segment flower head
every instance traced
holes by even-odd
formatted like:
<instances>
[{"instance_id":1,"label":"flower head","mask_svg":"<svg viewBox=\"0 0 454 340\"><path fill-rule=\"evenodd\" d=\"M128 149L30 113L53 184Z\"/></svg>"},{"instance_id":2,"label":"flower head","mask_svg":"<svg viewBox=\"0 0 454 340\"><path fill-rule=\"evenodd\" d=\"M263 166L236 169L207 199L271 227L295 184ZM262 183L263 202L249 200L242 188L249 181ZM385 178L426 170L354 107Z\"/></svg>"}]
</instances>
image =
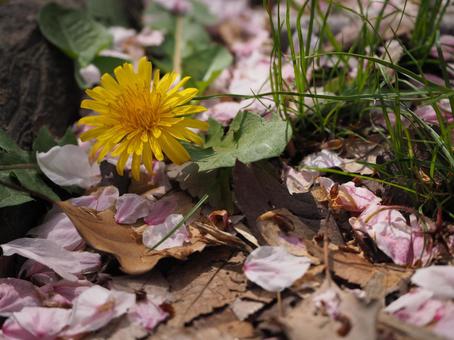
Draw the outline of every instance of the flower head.
<instances>
[{"instance_id":1,"label":"flower head","mask_svg":"<svg viewBox=\"0 0 454 340\"><path fill-rule=\"evenodd\" d=\"M178 75L172 71L161 78L158 69L155 73L152 80L152 64L144 57L139 60L137 73L131 63L125 63L114 70L115 78L108 74L104 74L101 79L101 85L85 91L92 99L83 100L80 107L97 111L99 115L83 117L79 122L92 128L80 136L83 141L97 139L89 155L92 159L96 157L99 163L109 152L114 157L118 157L117 168L118 173L122 175L127 162L132 156L132 174L135 179L140 179L140 165L143 163L149 172L153 172L153 159L163 160L165 154L173 163L180 164L191 159L188 153L178 140L200 144L204 141L189 128L207 129L208 123L186 117L206 110L203 106L188 104L198 91L194 88L180 89L190 78L186 77L175 85Z\"/></svg>"}]
</instances>

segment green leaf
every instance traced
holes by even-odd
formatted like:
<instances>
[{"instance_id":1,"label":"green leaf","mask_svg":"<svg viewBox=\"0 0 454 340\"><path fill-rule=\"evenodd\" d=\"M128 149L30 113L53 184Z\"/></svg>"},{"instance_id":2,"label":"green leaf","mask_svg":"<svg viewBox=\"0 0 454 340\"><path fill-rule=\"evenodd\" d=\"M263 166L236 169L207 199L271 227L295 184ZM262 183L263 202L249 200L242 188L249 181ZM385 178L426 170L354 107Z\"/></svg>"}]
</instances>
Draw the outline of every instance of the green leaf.
<instances>
[{"instance_id":1,"label":"green leaf","mask_svg":"<svg viewBox=\"0 0 454 340\"><path fill-rule=\"evenodd\" d=\"M71 127L67 129L64 135L60 140L56 140L56 139L52 134L48 128L44 126L40 128L35 139L33 143L33 147L32 148L34 152L47 152L53 147L57 145L63 146L69 144L77 145L77 139Z\"/></svg>"},{"instance_id":2,"label":"green leaf","mask_svg":"<svg viewBox=\"0 0 454 340\"><path fill-rule=\"evenodd\" d=\"M88 0L86 4L88 13L95 19L103 24L107 26L119 26L128 27L129 25L128 20L125 9L124 3L120 0Z\"/></svg>"},{"instance_id":3,"label":"green leaf","mask_svg":"<svg viewBox=\"0 0 454 340\"><path fill-rule=\"evenodd\" d=\"M197 86L199 90L203 90L211 84L224 69L230 66L233 61L233 58L229 51L224 47L216 44L213 44L201 50L196 50L193 54L183 59L182 64L185 75L191 76L191 81L193 86Z\"/></svg>"},{"instance_id":4,"label":"green leaf","mask_svg":"<svg viewBox=\"0 0 454 340\"><path fill-rule=\"evenodd\" d=\"M231 168L218 169L205 172L198 172L198 166L194 163L186 163L171 170L168 174L171 179L175 179L179 184L182 190L186 190L194 197L202 198L207 193L209 197L208 202L213 209L225 209L232 213L234 209L233 202L233 198L230 184L231 172Z\"/></svg>"},{"instance_id":5,"label":"green leaf","mask_svg":"<svg viewBox=\"0 0 454 340\"><path fill-rule=\"evenodd\" d=\"M37 134L37 135L33 143L33 144L32 148L34 152L46 152L52 148L53 147L57 145L57 144L47 127L41 127Z\"/></svg>"},{"instance_id":6,"label":"green leaf","mask_svg":"<svg viewBox=\"0 0 454 340\"><path fill-rule=\"evenodd\" d=\"M224 167L233 167L237 159L244 163L250 163L260 160L279 156L284 150L292 134L291 125L287 122L282 120L277 117L270 120L266 120L252 113L241 112L234 119L226 135L220 140L218 136L210 142L211 147L206 149L202 149L190 146L186 146L193 160L199 167L199 171L206 171Z\"/></svg>"},{"instance_id":7,"label":"green leaf","mask_svg":"<svg viewBox=\"0 0 454 340\"><path fill-rule=\"evenodd\" d=\"M111 45L112 37L105 27L95 21L86 11L66 8L60 6L56 4L51 3L44 6L41 10L38 17L38 21L41 32L47 39L59 48L70 57L77 60L81 66L86 66L91 62L99 51Z\"/></svg>"},{"instance_id":8,"label":"green leaf","mask_svg":"<svg viewBox=\"0 0 454 340\"><path fill-rule=\"evenodd\" d=\"M47 185L41 178L39 174L38 170L30 169L19 169L12 171L12 173L23 187L31 191L37 192L52 200L56 201L61 200Z\"/></svg>"},{"instance_id":9,"label":"green leaf","mask_svg":"<svg viewBox=\"0 0 454 340\"><path fill-rule=\"evenodd\" d=\"M11 206L19 205L34 200L29 195L20 191L14 190L7 187L3 185L0 185L0 208ZM0 180L2 176L0 174Z\"/></svg>"}]
</instances>

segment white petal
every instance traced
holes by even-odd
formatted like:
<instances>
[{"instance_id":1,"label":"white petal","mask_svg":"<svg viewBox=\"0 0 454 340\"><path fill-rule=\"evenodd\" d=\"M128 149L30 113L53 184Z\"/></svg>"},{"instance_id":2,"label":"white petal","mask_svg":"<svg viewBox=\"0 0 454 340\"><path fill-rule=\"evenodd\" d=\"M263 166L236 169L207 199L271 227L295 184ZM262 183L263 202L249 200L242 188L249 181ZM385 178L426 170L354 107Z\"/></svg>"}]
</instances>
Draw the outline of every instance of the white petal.
<instances>
[{"instance_id":1,"label":"white petal","mask_svg":"<svg viewBox=\"0 0 454 340\"><path fill-rule=\"evenodd\" d=\"M58 185L65 186L77 185L83 188L88 188L98 183L100 179L100 172L99 165L97 164L90 165L87 154L83 149L76 145L66 145L64 146L55 146L45 153L37 153L37 161L40 168L48 178Z\"/></svg>"},{"instance_id":2,"label":"white petal","mask_svg":"<svg viewBox=\"0 0 454 340\"><path fill-rule=\"evenodd\" d=\"M454 298L454 266L445 265L435 266L436 265L424 268L418 269L411 279L412 283L421 287L428 290L432 291L436 297L443 298Z\"/></svg>"},{"instance_id":3,"label":"white petal","mask_svg":"<svg viewBox=\"0 0 454 340\"><path fill-rule=\"evenodd\" d=\"M44 239L20 238L0 246L3 250L3 255L10 256L14 254L18 254L22 256L33 260L50 268L65 279L73 281L77 280L77 275L97 267L100 263L100 254L85 252L73 252L66 250L54 242Z\"/></svg>"},{"instance_id":4,"label":"white petal","mask_svg":"<svg viewBox=\"0 0 454 340\"><path fill-rule=\"evenodd\" d=\"M13 312L17 312L28 306L40 306L40 299L36 287L28 281L12 278L0 278L0 316L9 316Z\"/></svg>"},{"instance_id":5,"label":"white petal","mask_svg":"<svg viewBox=\"0 0 454 340\"><path fill-rule=\"evenodd\" d=\"M147 247L152 248L165 237L169 234L174 227L183 219L183 216L179 214L170 214L163 223L156 225L151 225L144 231L143 236L143 244ZM169 248L182 246L187 239L188 241L189 235L185 225L183 225L175 232L165 241L156 248L156 250L161 250Z\"/></svg>"},{"instance_id":6,"label":"white petal","mask_svg":"<svg viewBox=\"0 0 454 340\"><path fill-rule=\"evenodd\" d=\"M30 230L27 234L52 241L58 244L68 250L75 250L85 243L84 242L77 230L65 213L52 209L46 216L44 223Z\"/></svg>"},{"instance_id":7,"label":"white petal","mask_svg":"<svg viewBox=\"0 0 454 340\"><path fill-rule=\"evenodd\" d=\"M125 194L119 197L116 203L116 208L115 219L117 223L127 224L131 224L135 223L139 219L145 217L149 214L150 209L152 205L152 202L145 198L139 195L130 193L132 194Z\"/></svg>"},{"instance_id":8,"label":"white petal","mask_svg":"<svg viewBox=\"0 0 454 340\"><path fill-rule=\"evenodd\" d=\"M59 334L68 324L71 311L67 309L57 308L33 307L26 307L19 312L13 313L13 316L8 319L3 326L2 330L7 339L55 339Z\"/></svg>"},{"instance_id":9,"label":"white petal","mask_svg":"<svg viewBox=\"0 0 454 340\"><path fill-rule=\"evenodd\" d=\"M261 246L253 251L247 258L244 265L244 271L247 278L268 291L279 292L289 287L309 269L311 262L307 257L300 257L289 254L285 249L281 247Z\"/></svg>"},{"instance_id":10,"label":"white petal","mask_svg":"<svg viewBox=\"0 0 454 340\"><path fill-rule=\"evenodd\" d=\"M77 297L74 302L69 329L65 333L65 335L75 335L96 330L106 325L114 318L126 313L128 309L132 307L135 303L135 295L130 293L115 291L111 291L100 286L96 285L86 290Z\"/></svg>"},{"instance_id":11,"label":"white petal","mask_svg":"<svg viewBox=\"0 0 454 340\"><path fill-rule=\"evenodd\" d=\"M132 307L128 314L129 318L131 321L140 325L148 331L152 331L155 327L159 323L167 318L169 314L161 309L161 308L151 301L147 300L139 303Z\"/></svg>"}]
</instances>

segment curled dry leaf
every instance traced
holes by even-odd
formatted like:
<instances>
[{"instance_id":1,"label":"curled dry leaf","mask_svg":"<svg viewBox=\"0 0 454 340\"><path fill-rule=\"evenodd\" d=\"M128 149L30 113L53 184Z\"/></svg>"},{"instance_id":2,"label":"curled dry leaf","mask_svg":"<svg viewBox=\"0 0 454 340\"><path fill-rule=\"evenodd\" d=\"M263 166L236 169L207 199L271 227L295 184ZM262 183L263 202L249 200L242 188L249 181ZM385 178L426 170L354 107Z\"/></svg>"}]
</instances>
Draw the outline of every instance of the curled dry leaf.
<instances>
[{"instance_id":1,"label":"curled dry leaf","mask_svg":"<svg viewBox=\"0 0 454 340\"><path fill-rule=\"evenodd\" d=\"M313 230L292 213L286 209L277 209L275 210L269 211L261 215L257 219L257 229L265 241L271 246L280 246L286 249L291 254L298 256L309 256L304 241L306 239L311 239L314 235ZM318 264L318 259L313 258L315 260L314 264Z\"/></svg>"},{"instance_id":2,"label":"curled dry leaf","mask_svg":"<svg viewBox=\"0 0 454 340\"><path fill-rule=\"evenodd\" d=\"M320 288L315 293L312 298L308 298L294 308L284 317L280 318L280 322L283 324L286 335L291 339L301 339L301 333L306 335L302 338L311 339L376 339L376 321L380 306L378 302L374 301L367 303L359 298L351 292L341 290L337 285L328 278ZM329 306L325 305L329 301Z\"/></svg>"},{"instance_id":3,"label":"curled dry leaf","mask_svg":"<svg viewBox=\"0 0 454 340\"><path fill-rule=\"evenodd\" d=\"M68 202L58 202L59 207L66 213L86 242L91 246L97 250L111 254L119 261L122 271L129 274L139 274L150 270L156 265L159 260L166 257L172 257L183 260L193 253L202 251L209 242L196 228L188 227L191 238L187 245L182 246L159 251L154 251L149 249L144 246L135 228L128 226L119 225L115 221L113 211L108 210L98 213L90 209L76 207ZM186 213L192 205L190 199L185 194L174 194L173 199L177 201L178 210Z\"/></svg>"},{"instance_id":4,"label":"curled dry leaf","mask_svg":"<svg viewBox=\"0 0 454 340\"><path fill-rule=\"evenodd\" d=\"M400 289L407 283L413 272L413 271L396 265L380 264L373 264L368 261L359 254L338 249L330 251L331 268L335 275L343 279L356 284L362 287L366 287L372 278L379 273L384 273L383 287L386 294L393 292ZM309 253L323 261L323 249L311 241L305 243Z\"/></svg>"},{"instance_id":5,"label":"curled dry leaf","mask_svg":"<svg viewBox=\"0 0 454 340\"><path fill-rule=\"evenodd\" d=\"M198 254L192 257L189 261L182 264L177 264L169 269L169 275L166 277L170 285L170 301L175 312L175 317L167 322L171 326L181 326L199 316L210 313L217 309L232 303L235 299L243 294L246 290L246 278L241 270L245 257L241 252L236 253L230 249L225 247L207 250L202 254Z\"/></svg>"}]
</instances>

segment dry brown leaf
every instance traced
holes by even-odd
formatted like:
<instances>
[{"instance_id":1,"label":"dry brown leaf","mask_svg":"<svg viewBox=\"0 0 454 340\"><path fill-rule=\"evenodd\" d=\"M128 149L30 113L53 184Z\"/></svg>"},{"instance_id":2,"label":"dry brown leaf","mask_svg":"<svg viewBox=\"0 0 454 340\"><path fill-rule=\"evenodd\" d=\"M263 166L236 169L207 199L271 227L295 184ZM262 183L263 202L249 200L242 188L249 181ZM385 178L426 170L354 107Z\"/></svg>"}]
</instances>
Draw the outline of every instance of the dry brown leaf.
<instances>
[{"instance_id":1,"label":"dry brown leaf","mask_svg":"<svg viewBox=\"0 0 454 340\"><path fill-rule=\"evenodd\" d=\"M233 321L231 322L217 325L214 327L210 327L198 329L179 328L158 334L157 336L153 336L153 339L164 340L220 340L218 339L227 340L234 340L251 338L255 337L255 332L253 327L250 323L242 321Z\"/></svg>"},{"instance_id":2,"label":"dry brown leaf","mask_svg":"<svg viewBox=\"0 0 454 340\"><path fill-rule=\"evenodd\" d=\"M313 340L340 339L350 340L365 339L376 339L377 331L376 323L380 305L377 301L367 303L359 299L352 293L342 290L333 282L328 278L320 288L311 296L292 309L283 317L279 319L284 326L284 330L287 336L291 339L309 339ZM338 294L340 301L335 320L319 309L314 302L314 297L327 291L331 290Z\"/></svg>"},{"instance_id":3,"label":"dry brown leaf","mask_svg":"<svg viewBox=\"0 0 454 340\"><path fill-rule=\"evenodd\" d=\"M261 309L265 304L262 302L244 299L238 298L230 305L230 307L239 320L243 321L245 320L251 315L255 313Z\"/></svg>"},{"instance_id":4,"label":"dry brown leaf","mask_svg":"<svg viewBox=\"0 0 454 340\"><path fill-rule=\"evenodd\" d=\"M309 256L315 261L314 264L318 264L318 259L312 257L308 253L304 243L304 239L312 239L314 235L312 230L298 218L286 209L277 209L275 210L269 211L261 215L257 219L257 227L258 231L267 243L272 246L282 246L290 253L297 256Z\"/></svg>"},{"instance_id":5,"label":"dry brown leaf","mask_svg":"<svg viewBox=\"0 0 454 340\"><path fill-rule=\"evenodd\" d=\"M412 275L413 271L399 266L387 264L373 264L356 253L344 251L339 249L330 251L330 267L337 276L352 283L358 284L362 287L366 287L371 280L379 273L384 273L383 286L386 294L396 291L403 287ZM312 242L305 242L309 252L316 257L323 261L323 252L322 248Z\"/></svg>"},{"instance_id":6,"label":"dry brown leaf","mask_svg":"<svg viewBox=\"0 0 454 340\"><path fill-rule=\"evenodd\" d=\"M221 245L225 245L234 247L251 252L252 248L247 244L237 237L236 236L224 231L213 225L212 225L198 221L195 221L193 224L194 227L198 229L203 236L211 243Z\"/></svg>"},{"instance_id":7,"label":"dry brown leaf","mask_svg":"<svg viewBox=\"0 0 454 340\"><path fill-rule=\"evenodd\" d=\"M84 339L95 340L100 340L107 339L114 340L137 339L141 339L146 337L148 333L143 327L130 321L127 316L123 316L119 318L112 321L106 326L99 331L90 334Z\"/></svg>"},{"instance_id":8,"label":"dry brown leaf","mask_svg":"<svg viewBox=\"0 0 454 340\"><path fill-rule=\"evenodd\" d=\"M183 260L193 253L197 252L201 252L210 241L201 234L198 229L190 226L188 227L191 237L189 244L180 247L176 247L158 251L153 251L142 244L141 238L137 233L133 227L121 225L117 224L114 219L114 211L108 210L98 213L94 210L81 207L76 207L66 201L57 203L62 210L66 213L84 239L90 246L99 251L111 254L119 261L121 270L129 274L140 274L151 270L161 258L172 257ZM178 193L165 199L177 200L178 204L178 209L187 212L192 205L190 199L184 194Z\"/></svg>"},{"instance_id":9,"label":"dry brown leaf","mask_svg":"<svg viewBox=\"0 0 454 340\"><path fill-rule=\"evenodd\" d=\"M231 249L224 247L208 249L203 254L195 255L188 261L183 264L179 264L170 269L167 279L170 285L171 301L176 316L168 322L172 326L182 326L200 315L211 313L216 309L227 305L231 303L246 290L246 285L247 281L243 273L242 267L245 257L241 252L234 253Z\"/></svg>"}]
</instances>

